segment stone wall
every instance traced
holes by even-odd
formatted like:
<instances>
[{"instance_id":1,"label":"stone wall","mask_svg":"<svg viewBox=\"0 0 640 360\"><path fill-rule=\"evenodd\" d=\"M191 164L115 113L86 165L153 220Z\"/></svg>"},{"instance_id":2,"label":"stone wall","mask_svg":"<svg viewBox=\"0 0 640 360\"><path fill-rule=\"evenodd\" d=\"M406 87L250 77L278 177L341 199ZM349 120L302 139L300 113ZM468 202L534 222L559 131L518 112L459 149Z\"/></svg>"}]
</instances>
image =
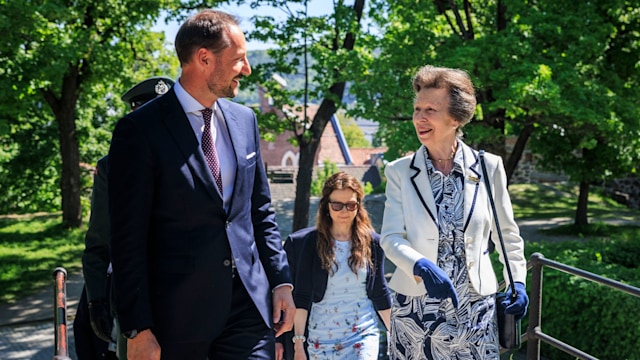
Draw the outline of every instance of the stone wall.
<instances>
[{"instance_id":1,"label":"stone wall","mask_svg":"<svg viewBox=\"0 0 640 360\"><path fill-rule=\"evenodd\" d=\"M608 182L604 185L604 189L607 194L620 203L624 204L631 208L640 209L640 178L636 177L627 177L623 178L617 179Z\"/></svg>"}]
</instances>

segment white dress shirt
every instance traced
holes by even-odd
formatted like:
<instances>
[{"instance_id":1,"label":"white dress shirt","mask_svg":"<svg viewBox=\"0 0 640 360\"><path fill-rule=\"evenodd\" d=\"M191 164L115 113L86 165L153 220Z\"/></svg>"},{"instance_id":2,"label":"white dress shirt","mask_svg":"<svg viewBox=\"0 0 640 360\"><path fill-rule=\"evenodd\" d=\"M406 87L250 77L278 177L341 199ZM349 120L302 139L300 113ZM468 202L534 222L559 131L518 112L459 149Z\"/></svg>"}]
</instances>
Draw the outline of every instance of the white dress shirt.
<instances>
[{"instance_id":1,"label":"white dress shirt","mask_svg":"<svg viewBox=\"0 0 640 360\"><path fill-rule=\"evenodd\" d=\"M235 155L225 119L216 102L213 108L212 124L211 129L213 142L216 148L222 179L224 208L228 211L229 202L233 193L235 177L237 165ZM178 79L173 87L178 100L187 116L199 144L201 145L204 126L204 122L201 110L205 107L194 98L183 88Z\"/></svg>"}]
</instances>

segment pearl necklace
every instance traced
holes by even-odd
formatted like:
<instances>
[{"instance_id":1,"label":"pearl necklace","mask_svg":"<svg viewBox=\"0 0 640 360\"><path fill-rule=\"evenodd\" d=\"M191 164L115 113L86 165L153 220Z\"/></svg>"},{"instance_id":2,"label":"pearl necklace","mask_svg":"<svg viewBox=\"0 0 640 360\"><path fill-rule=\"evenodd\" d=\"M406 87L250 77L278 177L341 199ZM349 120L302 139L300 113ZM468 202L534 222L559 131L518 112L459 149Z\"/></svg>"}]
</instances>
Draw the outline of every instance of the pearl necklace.
<instances>
[{"instance_id":1,"label":"pearl necklace","mask_svg":"<svg viewBox=\"0 0 640 360\"><path fill-rule=\"evenodd\" d=\"M440 163L440 162L452 160L454 158L455 152L456 151L452 151L451 155L447 158L443 159L432 159L434 160Z\"/></svg>"},{"instance_id":2,"label":"pearl necklace","mask_svg":"<svg viewBox=\"0 0 640 360\"><path fill-rule=\"evenodd\" d=\"M449 158L443 159L433 159L436 161L440 163L440 162L452 160L454 158L454 154L452 152L452 154Z\"/></svg>"}]
</instances>

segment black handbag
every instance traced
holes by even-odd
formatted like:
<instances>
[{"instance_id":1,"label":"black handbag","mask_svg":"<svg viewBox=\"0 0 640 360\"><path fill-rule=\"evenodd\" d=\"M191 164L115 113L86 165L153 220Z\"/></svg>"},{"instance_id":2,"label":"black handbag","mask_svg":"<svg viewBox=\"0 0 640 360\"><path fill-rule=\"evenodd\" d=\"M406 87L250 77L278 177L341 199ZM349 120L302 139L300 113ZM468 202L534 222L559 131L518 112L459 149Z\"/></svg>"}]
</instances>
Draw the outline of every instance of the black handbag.
<instances>
[{"instance_id":1,"label":"black handbag","mask_svg":"<svg viewBox=\"0 0 640 360\"><path fill-rule=\"evenodd\" d=\"M521 321L515 319L515 315L505 314L506 306L502 304L507 295L506 292L501 292L496 295L496 307L498 322L498 328L499 342L501 347L507 349L519 349L521 346ZM479 156L485 185L487 190L500 243L508 275L511 288L511 304L517 299L517 294L515 287L500 226L498 220L496 208L488 176L484 159L484 150L479 150Z\"/></svg>"}]
</instances>

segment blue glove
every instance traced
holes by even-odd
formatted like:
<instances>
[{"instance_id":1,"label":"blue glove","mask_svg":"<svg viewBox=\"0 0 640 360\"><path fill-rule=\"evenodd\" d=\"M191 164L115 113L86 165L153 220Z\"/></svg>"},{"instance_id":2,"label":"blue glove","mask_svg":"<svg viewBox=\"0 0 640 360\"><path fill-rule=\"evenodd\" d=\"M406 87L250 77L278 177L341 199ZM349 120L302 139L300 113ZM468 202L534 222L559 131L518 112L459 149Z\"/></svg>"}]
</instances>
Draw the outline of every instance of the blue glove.
<instances>
[{"instance_id":1,"label":"blue glove","mask_svg":"<svg viewBox=\"0 0 640 360\"><path fill-rule=\"evenodd\" d=\"M517 296L515 301L511 302L512 289L513 288L509 287L505 298L502 302L506 308L504 313L514 315L516 320L520 320L526 315L529 302L529 299L526 292L526 288L524 284L520 282L515 282L514 285Z\"/></svg>"},{"instance_id":2,"label":"blue glove","mask_svg":"<svg viewBox=\"0 0 640 360\"><path fill-rule=\"evenodd\" d=\"M429 296L434 298L441 299L451 298L455 308L458 308L458 296L452 283L447 274L435 264L425 258L423 258L418 260L414 266L413 271L414 275L419 276L423 279L424 285Z\"/></svg>"}]
</instances>

